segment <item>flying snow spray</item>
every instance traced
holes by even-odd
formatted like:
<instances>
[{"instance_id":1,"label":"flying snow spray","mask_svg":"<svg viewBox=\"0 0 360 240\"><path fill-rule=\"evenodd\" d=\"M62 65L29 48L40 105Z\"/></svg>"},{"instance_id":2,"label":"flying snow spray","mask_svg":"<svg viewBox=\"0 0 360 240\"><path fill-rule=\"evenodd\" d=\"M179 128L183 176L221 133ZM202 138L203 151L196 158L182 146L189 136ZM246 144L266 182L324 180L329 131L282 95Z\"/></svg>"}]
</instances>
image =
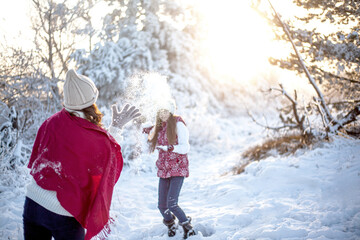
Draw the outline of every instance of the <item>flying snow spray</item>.
<instances>
[{"instance_id":1,"label":"flying snow spray","mask_svg":"<svg viewBox=\"0 0 360 240\"><path fill-rule=\"evenodd\" d=\"M150 121L154 123L157 111L163 108L164 104L173 101L168 83L166 77L158 73L154 72L148 72L135 75L129 79L128 87L125 92L125 98L129 103L134 105L139 108L142 115L145 119L145 121Z\"/></svg>"}]
</instances>

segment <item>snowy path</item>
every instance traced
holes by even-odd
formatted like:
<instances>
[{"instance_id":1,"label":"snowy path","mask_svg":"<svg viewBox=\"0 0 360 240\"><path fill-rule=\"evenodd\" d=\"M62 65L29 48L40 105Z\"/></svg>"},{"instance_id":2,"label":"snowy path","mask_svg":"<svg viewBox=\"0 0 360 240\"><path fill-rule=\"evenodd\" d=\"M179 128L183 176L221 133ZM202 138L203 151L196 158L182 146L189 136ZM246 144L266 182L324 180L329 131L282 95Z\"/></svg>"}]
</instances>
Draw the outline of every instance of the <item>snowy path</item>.
<instances>
[{"instance_id":1,"label":"snowy path","mask_svg":"<svg viewBox=\"0 0 360 240\"><path fill-rule=\"evenodd\" d=\"M304 153L300 152L291 157L271 157L266 160L253 163L246 168L246 172L238 176L224 175L240 158L241 149L249 140L240 137L234 145L228 147L228 151L219 151L213 147L193 148L190 155L191 167L191 176L185 180L181 194L179 204L188 215L192 216L194 227L202 233L190 239L229 240L254 239L360 239L360 141L349 140L342 138L337 138L334 142L325 144L317 149ZM137 240L142 239L169 239L166 235L166 229L162 222L161 216L157 209L157 187L158 179L155 172L136 172L129 170L125 170L116 189L112 214L117 220L111 234L110 239ZM171 240L181 239L182 231Z\"/></svg>"},{"instance_id":2,"label":"snowy path","mask_svg":"<svg viewBox=\"0 0 360 240\"><path fill-rule=\"evenodd\" d=\"M196 229L202 233L192 239L196 240L205 237L211 237L211 239L227 239L217 235L213 236L216 232L215 228L220 215L225 215L234 210L234 206L231 206L231 198L228 205L222 198L218 198L218 195L223 195L226 191L227 186L223 185L221 175L227 172L239 160L240 154L239 147L236 152L228 150L235 148L233 146L246 145L242 143L247 139L239 139L234 143L228 143L226 140L222 142L223 148L218 147L219 143L210 145L205 147L192 147L189 155L190 167L190 177L185 179L179 200L179 204L185 212L185 213L193 218L193 224ZM135 171L131 169L124 170L116 187L114 194L112 209L112 216L118 220L113 228L109 239L137 240L142 239L168 239L166 227L162 223L162 218L157 208L157 199L158 179L155 168L156 154L152 158L152 163L144 163L146 169L151 169L150 172ZM239 135L243 134L243 129L239 128L235 128L232 134ZM171 239L182 239L182 230L179 230L177 235ZM228 186L235 192L234 186Z\"/></svg>"},{"instance_id":3,"label":"snowy path","mask_svg":"<svg viewBox=\"0 0 360 240\"><path fill-rule=\"evenodd\" d=\"M188 215L192 216L194 227L201 233L189 239L229 240L252 239L319 239L348 239L353 240L360 239L360 141L337 137L333 142L325 143L320 147L304 153L301 151L292 156L286 157L275 156L259 162L254 162L247 167L245 173L236 176L224 175L240 158L241 151L258 140L259 136L246 134L245 127L227 134L233 135L234 140L218 142L210 146L193 147L189 156L191 176L185 180L179 204ZM111 215L115 220L109 240L158 240L169 239L157 208L157 188L158 180L155 169L150 167L154 165L154 159L147 159L148 162L138 163L137 167L125 167L114 192ZM23 186L13 189L2 187L0 194L0 239L22 239L22 209L25 191ZM181 232L174 237L170 239L177 240L181 239ZM25 179L18 179L20 184L24 184ZM216 148L220 144L223 148Z\"/></svg>"},{"instance_id":4,"label":"snowy path","mask_svg":"<svg viewBox=\"0 0 360 240\"><path fill-rule=\"evenodd\" d=\"M126 240L145 239L168 239L166 229L162 222L162 218L157 208L157 189L158 179L156 176L156 171L150 172L141 172L134 174L132 170L127 169L123 173L115 191L112 210L112 216L119 219L112 229L112 233L109 239L122 239ZM223 155L215 156L213 155L205 157L200 154L194 154L189 157L195 159L190 168L191 176L185 180L178 204L184 209L185 213L193 218L193 224L197 230L201 231L204 237L211 237L215 232L215 226L220 215L226 215L235 209L231 199L227 202L218 197L225 194L230 187L232 191L238 191L231 185L225 186L219 175L219 170L226 160ZM181 234L173 238L174 240L182 239ZM203 239L198 236L192 239ZM226 156L232 158L234 156ZM212 239L220 239L216 237Z\"/></svg>"}]
</instances>

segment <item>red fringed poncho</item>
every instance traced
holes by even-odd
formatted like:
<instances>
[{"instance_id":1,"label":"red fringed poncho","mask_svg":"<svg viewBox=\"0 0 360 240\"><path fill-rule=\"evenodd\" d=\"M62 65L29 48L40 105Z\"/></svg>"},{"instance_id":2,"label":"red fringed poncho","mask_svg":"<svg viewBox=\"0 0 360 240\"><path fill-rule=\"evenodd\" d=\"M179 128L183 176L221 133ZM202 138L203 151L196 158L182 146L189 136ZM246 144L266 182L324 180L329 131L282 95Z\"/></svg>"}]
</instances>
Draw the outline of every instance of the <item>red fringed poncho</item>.
<instances>
[{"instance_id":1,"label":"red fringed poncho","mask_svg":"<svg viewBox=\"0 0 360 240\"><path fill-rule=\"evenodd\" d=\"M72 214L83 227L87 229L85 240L91 239L94 236L99 234L103 229L104 237L109 231L108 225L110 220L109 213L113 190L113 188L119 177L123 166L123 160L120 146L107 131L84 119L70 115L64 108L63 110L53 115L42 124L37 134L28 166L31 170L31 174L39 186L47 190L56 191L59 202L68 212Z\"/></svg>"}]
</instances>

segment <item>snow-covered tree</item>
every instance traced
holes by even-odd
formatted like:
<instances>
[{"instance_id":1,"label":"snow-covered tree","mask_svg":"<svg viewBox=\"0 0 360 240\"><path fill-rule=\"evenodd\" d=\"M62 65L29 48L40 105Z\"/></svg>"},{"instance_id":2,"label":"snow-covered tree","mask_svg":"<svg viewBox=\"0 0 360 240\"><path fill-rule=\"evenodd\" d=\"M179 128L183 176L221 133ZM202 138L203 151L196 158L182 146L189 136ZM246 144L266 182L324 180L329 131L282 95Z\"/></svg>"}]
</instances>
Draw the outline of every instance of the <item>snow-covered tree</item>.
<instances>
[{"instance_id":1,"label":"snow-covered tree","mask_svg":"<svg viewBox=\"0 0 360 240\"><path fill-rule=\"evenodd\" d=\"M93 0L81 0L76 2L65 0L66 1L48 0L32 0L33 5L32 28L35 33L34 43L36 48L36 52L40 57L43 64L41 67L45 76L51 79L56 83L66 73L71 54L75 51L76 45L80 39L78 36L85 33L91 38L93 34L91 24L90 26L88 20L89 12L93 4ZM60 98L59 89L55 83L52 90L56 97L56 98Z\"/></svg>"},{"instance_id":2,"label":"snow-covered tree","mask_svg":"<svg viewBox=\"0 0 360 240\"><path fill-rule=\"evenodd\" d=\"M53 91L56 82L44 75L39 65L40 60L33 51L27 52L20 49L9 48L2 48L0 54L2 61L0 61L0 85L2 90L0 92L0 98L3 105L10 109L14 109L19 117L18 119L17 129L20 135L26 134L30 138L35 136L38 127L42 120L48 116L61 108L61 99L56 98L56 96ZM32 131L27 132L30 128Z\"/></svg>"},{"instance_id":3,"label":"snow-covered tree","mask_svg":"<svg viewBox=\"0 0 360 240\"><path fill-rule=\"evenodd\" d=\"M93 33L90 20L89 12L97 0L83 0L75 2L69 1L45 0L32 0L33 5L32 18L32 27L34 31L34 43L35 49L29 51L25 50L20 47L14 47L5 42L0 45L0 83L1 89L0 94L0 98L4 106L15 110L20 117L19 120L24 122L19 123L17 130L22 134L28 134L28 139L32 140L41 121L51 114L61 109L62 99L59 89L58 84L63 82L62 78L68 66L69 57L75 50L77 42L82 35L86 34L92 37Z\"/></svg>"},{"instance_id":4,"label":"snow-covered tree","mask_svg":"<svg viewBox=\"0 0 360 240\"><path fill-rule=\"evenodd\" d=\"M196 34L196 15L193 8L187 7L183 3L175 1L151 0L134 0L124 1L108 0L110 7L114 10L105 17L101 42L88 54L85 50L79 50L73 55L81 73L90 77L95 81L100 90L100 103L107 104L114 101L117 96L123 95L131 80L131 76L140 72L157 72L167 76L176 100L184 107L196 104L196 99L208 98L215 106L214 94L209 79L200 71L199 62L197 62L197 47L199 43ZM202 89L206 93L200 93L197 89ZM188 96L193 94L193 100Z\"/></svg>"},{"instance_id":5,"label":"snow-covered tree","mask_svg":"<svg viewBox=\"0 0 360 240\"><path fill-rule=\"evenodd\" d=\"M325 1L315 0L297 1L293 1L298 7L306 9L308 13L307 16L287 20L287 25L291 32L292 37L299 51L303 57L311 74L326 92L329 103L335 103L339 101L343 103L347 102L347 107L352 107L355 103L360 101L359 86L360 88L360 75L359 71L360 57L360 3L357 1L346 0L340 1ZM272 58L270 62L283 68L295 71L301 74L305 72L298 62L296 55L292 54L286 59L278 59ZM288 38L284 33L279 31L278 38L288 42ZM310 29L306 26L314 26L315 22L316 27ZM277 25L281 27L279 21L274 21ZM326 33L321 31L326 26Z\"/></svg>"},{"instance_id":6,"label":"snow-covered tree","mask_svg":"<svg viewBox=\"0 0 360 240\"><path fill-rule=\"evenodd\" d=\"M279 91L290 101L291 105L280 110L281 119L285 125L281 127L300 129L302 133L309 133L313 127L309 119L313 113L321 118L326 132L337 132L348 124L354 122L360 114L360 95L358 90L360 85L359 76L360 48L359 33L360 29L359 10L359 3L355 1L328 1L309 0L305 1L293 1L297 6L307 9L307 15L285 21L269 1L255 1L254 6L259 9L265 4L272 13L270 14L263 10L262 14L268 18L273 25L276 32L278 40L291 43L294 51L285 59L279 59L271 58L269 62L282 68L294 71L301 75L306 76L316 93L312 101L300 106L297 97L297 92L292 96L280 85ZM324 25L328 28L326 32L320 30ZM357 133L350 129L346 129L348 133ZM313 29L308 28L315 25Z\"/></svg>"}]
</instances>

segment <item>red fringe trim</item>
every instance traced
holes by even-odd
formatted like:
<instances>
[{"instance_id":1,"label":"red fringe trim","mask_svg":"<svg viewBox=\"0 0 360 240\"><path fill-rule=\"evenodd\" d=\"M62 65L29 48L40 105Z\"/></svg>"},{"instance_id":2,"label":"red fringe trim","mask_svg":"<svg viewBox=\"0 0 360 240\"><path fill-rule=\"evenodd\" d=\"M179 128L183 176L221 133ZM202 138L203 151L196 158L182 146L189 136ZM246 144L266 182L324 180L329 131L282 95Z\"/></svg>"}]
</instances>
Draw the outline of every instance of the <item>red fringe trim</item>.
<instances>
[{"instance_id":1,"label":"red fringe trim","mask_svg":"<svg viewBox=\"0 0 360 240\"><path fill-rule=\"evenodd\" d=\"M111 217L104 227L97 235L90 239L93 240L106 240L111 231L110 226L110 225L114 223L116 221L112 218Z\"/></svg>"}]
</instances>

